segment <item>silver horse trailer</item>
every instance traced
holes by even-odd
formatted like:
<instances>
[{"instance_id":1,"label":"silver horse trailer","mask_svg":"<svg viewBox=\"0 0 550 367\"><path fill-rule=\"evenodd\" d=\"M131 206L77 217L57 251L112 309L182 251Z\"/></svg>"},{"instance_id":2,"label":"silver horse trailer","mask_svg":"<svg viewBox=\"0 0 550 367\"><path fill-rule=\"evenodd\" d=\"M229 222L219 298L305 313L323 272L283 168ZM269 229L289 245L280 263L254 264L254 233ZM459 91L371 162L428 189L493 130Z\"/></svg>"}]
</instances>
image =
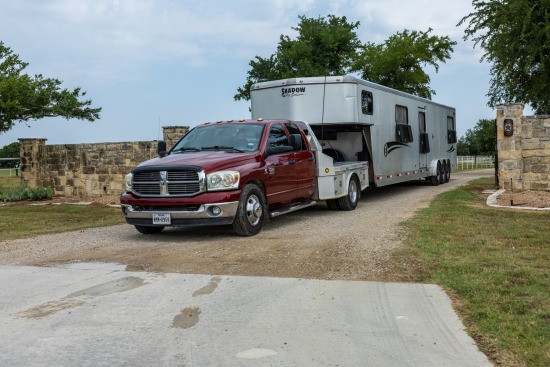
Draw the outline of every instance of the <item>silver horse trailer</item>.
<instances>
[{"instance_id":1,"label":"silver horse trailer","mask_svg":"<svg viewBox=\"0 0 550 367\"><path fill-rule=\"evenodd\" d=\"M251 86L252 118L286 119L306 121L321 144L324 155L330 156L335 162L368 161L370 183L376 187L418 179L427 179L435 186L449 181L452 168L456 168L456 113L454 108L351 76L321 77L295 78L257 83Z\"/></svg>"}]
</instances>

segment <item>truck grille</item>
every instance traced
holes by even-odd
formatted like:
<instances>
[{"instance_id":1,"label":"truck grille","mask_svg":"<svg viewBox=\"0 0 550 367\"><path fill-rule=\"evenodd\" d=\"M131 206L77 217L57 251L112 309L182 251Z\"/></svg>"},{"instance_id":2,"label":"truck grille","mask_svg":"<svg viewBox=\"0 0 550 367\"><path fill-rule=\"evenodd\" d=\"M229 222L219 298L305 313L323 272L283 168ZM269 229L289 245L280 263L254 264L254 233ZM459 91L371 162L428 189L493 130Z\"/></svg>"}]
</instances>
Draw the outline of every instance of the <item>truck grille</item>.
<instances>
[{"instance_id":1,"label":"truck grille","mask_svg":"<svg viewBox=\"0 0 550 367\"><path fill-rule=\"evenodd\" d=\"M201 180L202 172L198 172L190 170L183 170L153 171L139 171L134 173L132 183L133 191L136 195L145 196L192 196L203 191L204 180Z\"/></svg>"}]
</instances>

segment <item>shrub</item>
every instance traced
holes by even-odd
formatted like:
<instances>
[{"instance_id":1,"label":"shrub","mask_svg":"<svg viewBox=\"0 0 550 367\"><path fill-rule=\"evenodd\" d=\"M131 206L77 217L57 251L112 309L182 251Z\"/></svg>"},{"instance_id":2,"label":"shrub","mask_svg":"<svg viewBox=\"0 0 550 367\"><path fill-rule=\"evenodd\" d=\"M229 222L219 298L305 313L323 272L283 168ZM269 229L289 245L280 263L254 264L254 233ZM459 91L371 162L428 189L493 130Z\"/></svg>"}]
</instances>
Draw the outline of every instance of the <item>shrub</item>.
<instances>
[{"instance_id":1,"label":"shrub","mask_svg":"<svg viewBox=\"0 0 550 367\"><path fill-rule=\"evenodd\" d=\"M26 184L21 184L20 186L14 189L8 190L2 193L1 194L2 201L6 202L11 201L37 200L50 199L53 197L53 190L51 187L45 188L31 188L25 185Z\"/></svg>"}]
</instances>

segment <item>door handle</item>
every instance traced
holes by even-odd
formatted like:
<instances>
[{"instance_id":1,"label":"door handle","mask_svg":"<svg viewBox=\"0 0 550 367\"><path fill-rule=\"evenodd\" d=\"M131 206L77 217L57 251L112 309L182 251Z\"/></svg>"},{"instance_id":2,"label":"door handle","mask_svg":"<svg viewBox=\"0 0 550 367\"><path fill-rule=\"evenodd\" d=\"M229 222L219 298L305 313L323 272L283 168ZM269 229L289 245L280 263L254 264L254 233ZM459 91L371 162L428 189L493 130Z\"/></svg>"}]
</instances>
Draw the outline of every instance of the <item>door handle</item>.
<instances>
[{"instance_id":1,"label":"door handle","mask_svg":"<svg viewBox=\"0 0 550 367\"><path fill-rule=\"evenodd\" d=\"M312 156L307 159L307 160L311 162L314 161L314 157Z\"/></svg>"},{"instance_id":2,"label":"door handle","mask_svg":"<svg viewBox=\"0 0 550 367\"><path fill-rule=\"evenodd\" d=\"M292 165L296 163L296 160L292 159L288 161L290 165Z\"/></svg>"}]
</instances>

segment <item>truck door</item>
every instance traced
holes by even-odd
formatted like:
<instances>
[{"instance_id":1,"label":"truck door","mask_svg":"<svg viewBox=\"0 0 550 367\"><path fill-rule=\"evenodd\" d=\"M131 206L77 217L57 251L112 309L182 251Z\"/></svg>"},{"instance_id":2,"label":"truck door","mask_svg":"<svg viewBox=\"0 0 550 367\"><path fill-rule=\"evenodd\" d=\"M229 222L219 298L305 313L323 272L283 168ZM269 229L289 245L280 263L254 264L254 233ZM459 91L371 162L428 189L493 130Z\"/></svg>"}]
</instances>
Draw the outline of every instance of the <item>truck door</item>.
<instances>
[{"instance_id":1,"label":"truck door","mask_svg":"<svg viewBox=\"0 0 550 367\"><path fill-rule=\"evenodd\" d=\"M426 118L426 114L424 110L419 110L418 114L419 128L419 167L424 168L428 166L428 154L430 150L429 143L429 136L427 131Z\"/></svg>"},{"instance_id":2,"label":"truck door","mask_svg":"<svg viewBox=\"0 0 550 367\"><path fill-rule=\"evenodd\" d=\"M295 169L297 172L297 199L311 198L315 190L315 161L313 153L308 147L300 130L296 124L290 122L285 124L286 127L289 134L299 135L302 142L300 150L295 151Z\"/></svg>"},{"instance_id":3,"label":"truck door","mask_svg":"<svg viewBox=\"0 0 550 367\"><path fill-rule=\"evenodd\" d=\"M296 196L297 180L297 171L294 151L286 151L286 152L267 154L265 161L266 165L264 171L265 175L264 181L267 199L270 204L275 207L294 200ZM284 128L280 122L271 126L266 147L278 148L276 147L291 146Z\"/></svg>"}]
</instances>

